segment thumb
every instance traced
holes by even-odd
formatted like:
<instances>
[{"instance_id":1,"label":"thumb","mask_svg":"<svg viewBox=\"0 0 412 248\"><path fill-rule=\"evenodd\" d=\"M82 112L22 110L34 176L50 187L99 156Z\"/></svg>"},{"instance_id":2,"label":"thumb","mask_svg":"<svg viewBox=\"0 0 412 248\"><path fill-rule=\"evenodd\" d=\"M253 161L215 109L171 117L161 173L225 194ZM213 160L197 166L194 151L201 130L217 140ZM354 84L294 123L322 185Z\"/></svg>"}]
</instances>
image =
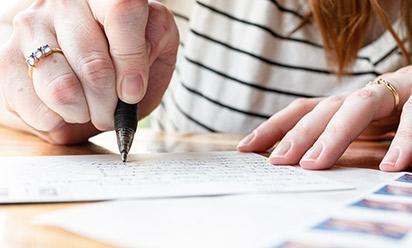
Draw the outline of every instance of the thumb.
<instances>
[{"instance_id":1,"label":"thumb","mask_svg":"<svg viewBox=\"0 0 412 248\"><path fill-rule=\"evenodd\" d=\"M116 75L116 82L118 95L122 101L132 104L141 101L145 94L147 89L149 69L149 59L150 47L145 36L149 13L148 0L109 0L107 1L93 0L90 5L97 19L103 26L110 48L110 52L115 67Z\"/></svg>"}]
</instances>

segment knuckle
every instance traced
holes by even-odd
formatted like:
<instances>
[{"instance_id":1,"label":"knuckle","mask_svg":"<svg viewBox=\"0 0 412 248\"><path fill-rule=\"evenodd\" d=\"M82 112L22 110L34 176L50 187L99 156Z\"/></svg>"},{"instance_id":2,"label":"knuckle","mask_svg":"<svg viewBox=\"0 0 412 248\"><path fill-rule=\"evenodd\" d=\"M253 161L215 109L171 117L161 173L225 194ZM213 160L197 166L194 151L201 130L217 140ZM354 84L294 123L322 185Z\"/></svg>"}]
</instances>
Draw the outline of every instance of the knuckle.
<instances>
[{"instance_id":1,"label":"knuckle","mask_svg":"<svg viewBox=\"0 0 412 248\"><path fill-rule=\"evenodd\" d=\"M156 5L156 9L161 15L162 16L168 19L171 18L171 20L175 20L174 19L172 14L167 7L160 3L159 3Z\"/></svg>"},{"instance_id":2,"label":"knuckle","mask_svg":"<svg viewBox=\"0 0 412 248\"><path fill-rule=\"evenodd\" d=\"M304 106L308 104L308 99L304 98L297 98L299 99L295 99L292 103L294 105L300 106Z\"/></svg>"},{"instance_id":3,"label":"knuckle","mask_svg":"<svg viewBox=\"0 0 412 248\"><path fill-rule=\"evenodd\" d=\"M110 59L104 57L99 55L94 55L86 57L82 60L81 65L81 72L82 78L84 78L87 83L87 85L95 89L114 88L114 80L107 80L113 78L114 78L114 69Z\"/></svg>"},{"instance_id":4,"label":"knuckle","mask_svg":"<svg viewBox=\"0 0 412 248\"><path fill-rule=\"evenodd\" d=\"M100 109L96 108L91 108L90 111L90 121L91 123L97 130L102 131L106 131L113 130L114 128L114 116L115 110L117 103L117 97L113 102L111 101L106 101L104 109L106 110L103 112L98 110Z\"/></svg>"},{"instance_id":5,"label":"knuckle","mask_svg":"<svg viewBox=\"0 0 412 248\"><path fill-rule=\"evenodd\" d=\"M150 12L151 18L155 19L157 23L161 23L162 25L161 27L166 31L173 27L172 23L173 24L175 24L174 17L173 15L166 6L159 2L151 2L150 5Z\"/></svg>"},{"instance_id":6,"label":"knuckle","mask_svg":"<svg viewBox=\"0 0 412 248\"><path fill-rule=\"evenodd\" d=\"M313 105L311 100L306 98L299 98L295 100L291 103L291 106L294 106L300 109L303 109L308 111L312 108L312 104Z\"/></svg>"},{"instance_id":7,"label":"knuckle","mask_svg":"<svg viewBox=\"0 0 412 248\"><path fill-rule=\"evenodd\" d=\"M95 128L101 131L107 131L113 129L113 125L114 121L113 118L109 118L111 117L104 119L98 118L100 119L92 119L92 123Z\"/></svg>"},{"instance_id":8,"label":"knuckle","mask_svg":"<svg viewBox=\"0 0 412 248\"><path fill-rule=\"evenodd\" d=\"M130 10L132 6L133 7L142 7L146 6L148 1L146 0L112 0L112 4L114 9L120 8L121 9L126 9Z\"/></svg>"},{"instance_id":9,"label":"knuckle","mask_svg":"<svg viewBox=\"0 0 412 248\"><path fill-rule=\"evenodd\" d=\"M91 115L90 116L91 122L95 128L101 131L106 131L115 129L114 128L114 114L116 106L116 101L114 101L112 105L108 106L105 107L106 112L102 113L101 111L91 111Z\"/></svg>"},{"instance_id":10,"label":"knuckle","mask_svg":"<svg viewBox=\"0 0 412 248\"><path fill-rule=\"evenodd\" d=\"M36 129L40 131L48 132L56 129L57 128L62 125L63 121L60 117L47 107L44 105L39 105L33 112L33 118L31 118L31 126ZM39 119L38 116L42 116Z\"/></svg>"},{"instance_id":11,"label":"knuckle","mask_svg":"<svg viewBox=\"0 0 412 248\"><path fill-rule=\"evenodd\" d=\"M125 51L121 49L113 47L110 50L110 54L115 58L119 60L134 63L143 64L147 64L148 62L148 50L149 45L147 42L141 43L137 42L135 46L134 45L132 49L128 49L128 51Z\"/></svg>"},{"instance_id":12,"label":"knuckle","mask_svg":"<svg viewBox=\"0 0 412 248\"><path fill-rule=\"evenodd\" d=\"M27 9L29 10L22 11L15 15L15 16L13 19L13 25L16 29L17 28L33 27L38 20L39 16L38 12L35 10L31 10Z\"/></svg>"},{"instance_id":13,"label":"knuckle","mask_svg":"<svg viewBox=\"0 0 412 248\"><path fill-rule=\"evenodd\" d=\"M343 95L332 95L334 96L330 96L323 100L321 102L329 104L332 103L337 103L342 102L345 98L345 96Z\"/></svg>"},{"instance_id":14,"label":"knuckle","mask_svg":"<svg viewBox=\"0 0 412 248\"><path fill-rule=\"evenodd\" d=\"M360 89L355 91L355 92L348 96L347 100L366 100L368 101L373 100L377 98L377 95L375 91L369 88L365 88L367 87Z\"/></svg>"},{"instance_id":15,"label":"knuckle","mask_svg":"<svg viewBox=\"0 0 412 248\"><path fill-rule=\"evenodd\" d=\"M254 131L255 134L257 134L257 136L263 136L267 135L268 132L276 133L281 132L281 137L285 136L288 130L284 132L283 131L278 129L277 126L276 126L272 124L276 122L275 120L276 118L276 114L272 116L267 120L266 120L259 125Z\"/></svg>"},{"instance_id":16,"label":"knuckle","mask_svg":"<svg viewBox=\"0 0 412 248\"><path fill-rule=\"evenodd\" d=\"M298 138L299 140L304 139L307 137L309 137L313 136L313 132L309 126L302 124L304 123L299 122L295 127L288 132L287 136Z\"/></svg>"},{"instance_id":17,"label":"knuckle","mask_svg":"<svg viewBox=\"0 0 412 248\"><path fill-rule=\"evenodd\" d=\"M336 104L340 104L345 100L345 96L341 95L332 95L334 96L330 96L323 99L316 105L315 109L322 108L322 107L326 107L335 106Z\"/></svg>"},{"instance_id":18,"label":"knuckle","mask_svg":"<svg viewBox=\"0 0 412 248\"><path fill-rule=\"evenodd\" d=\"M169 45L162 51L163 53L168 50L176 51L179 44L180 38L176 23L173 15L168 8L161 3L157 2L150 2L150 16L147 27L148 33L148 38L150 45L151 50L157 51L161 45L163 39L167 39Z\"/></svg>"},{"instance_id":19,"label":"knuckle","mask_svg":"<svg viewBox=\"0 0 412 248\"><path fill-rule=\"evenodd\" d=\"M356 137L353 132L351 128L349 126L341 125L333 124L335 125L329 125L326 129L324 133L328 137L336 137L336 134L339 134L339 136L345 144L350 144L354 139L355 141ZM329 141L332 139L324 139Z\"/></svg>"},{"instance_id":20,"label":"knuckle","mask_svg":"<svg viewBox=\"0 0 412 248\"><path fill-rule=\"evenodd\" d=\"M136 23L136 21L140 18L137 16L142 16L143 14L147 16L148 16L148 11L144 12L141 11L146 9L148 5L148 1L146 0L111 0L110 5L110 14L116 21L124 24L125 25L132 25ZM110 26L110 22L106 25Z\"/></svg>"},{"instance_id":21,"label":"knuckle","mask_svg":"<svg viewBox=\"0 0 412 248\"><path fill-rule=\"evenodd\" d=\"M81 93L81 88L76 76L70 72L66 74L60 75L50 81L49 86L49 96L52 103L59 105L69 105L75 103L77 98Z\"/></svg>"}]
</instances>

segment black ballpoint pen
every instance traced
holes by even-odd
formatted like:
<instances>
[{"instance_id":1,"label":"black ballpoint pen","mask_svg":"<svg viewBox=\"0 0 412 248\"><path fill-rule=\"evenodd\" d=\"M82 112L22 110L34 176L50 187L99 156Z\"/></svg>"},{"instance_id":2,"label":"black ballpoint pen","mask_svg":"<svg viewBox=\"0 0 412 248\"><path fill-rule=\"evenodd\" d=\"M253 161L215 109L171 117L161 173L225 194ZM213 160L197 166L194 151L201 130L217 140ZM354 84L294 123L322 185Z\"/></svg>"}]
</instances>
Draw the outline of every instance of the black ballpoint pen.
<instances>
[{"instance_id":1,"label":"black ballpoint pen","mask_svg":"<svg viewBox=\"0 0 412 248\"><path fill-rule=\"evenodd\" d=\"M118 146L122 161L125 162L127 161L127 157L133 142L134 136L136 132L138 124L138 108L137 104L128 104L124 102L119 99L116 107L114 119L115 119L115 128L117 139Z\"/></svg>"}]
</instances>

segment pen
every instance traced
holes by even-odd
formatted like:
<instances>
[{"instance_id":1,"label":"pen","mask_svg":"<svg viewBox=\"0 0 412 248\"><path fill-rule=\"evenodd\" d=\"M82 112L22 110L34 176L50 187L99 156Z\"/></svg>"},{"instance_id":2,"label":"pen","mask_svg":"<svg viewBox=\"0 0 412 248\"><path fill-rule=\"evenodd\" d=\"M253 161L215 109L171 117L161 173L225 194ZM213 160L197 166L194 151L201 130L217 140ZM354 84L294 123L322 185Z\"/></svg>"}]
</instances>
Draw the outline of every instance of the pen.
<instances>
[{"instance_id":1,"label":"pen","mask_svg":"<svg viewBox=\"0 0 412 248\"><path fill-rule=\"evenodd\" d=\"M127 157L133 142L134 136L137 129L138 121L138 108L137 104L128 104L124 102L119 99L116 107L114 119L115 119L115 128L117 139L118 146L122 161L125 162L127 161Z\"/></svg>"}]
</instances>

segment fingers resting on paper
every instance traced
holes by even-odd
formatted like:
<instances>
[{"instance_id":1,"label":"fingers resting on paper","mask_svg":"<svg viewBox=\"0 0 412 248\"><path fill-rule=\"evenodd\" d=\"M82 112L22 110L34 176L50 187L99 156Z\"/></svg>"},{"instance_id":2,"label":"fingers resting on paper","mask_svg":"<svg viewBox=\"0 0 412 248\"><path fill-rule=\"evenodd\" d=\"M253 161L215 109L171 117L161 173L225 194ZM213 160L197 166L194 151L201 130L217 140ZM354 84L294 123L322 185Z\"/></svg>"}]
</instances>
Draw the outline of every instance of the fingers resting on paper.
<instances>
[{"instance_id":1,"label":"fingers resting on paper","mask_svg":"<svg viewBox=\"0 0 412 248\"><path fill-rule=\"evenodd\" d=\"M394 94L385 85L379 84L369 85L349 93L320 99L300 99L293 102L287 107L274 115L258 127L238 144L238 150L245 152L257 152L266 150L278 143L268 159L273 164L284 164L293 165L298 164L306 169L327 169L332 167L343 154L352 142L362 134L363 138L370 134L376 135L380 132L396 131L395 137L386 155L380 165L380 169L386 171L399 171L404 170L412 163L412 103L411 92L412 80L406 76L412 76L412 67L402 69L396 72L385 74L379 77L391 83L400 96L399 106L395 109Z\"/></svg>"}]
</instances>

